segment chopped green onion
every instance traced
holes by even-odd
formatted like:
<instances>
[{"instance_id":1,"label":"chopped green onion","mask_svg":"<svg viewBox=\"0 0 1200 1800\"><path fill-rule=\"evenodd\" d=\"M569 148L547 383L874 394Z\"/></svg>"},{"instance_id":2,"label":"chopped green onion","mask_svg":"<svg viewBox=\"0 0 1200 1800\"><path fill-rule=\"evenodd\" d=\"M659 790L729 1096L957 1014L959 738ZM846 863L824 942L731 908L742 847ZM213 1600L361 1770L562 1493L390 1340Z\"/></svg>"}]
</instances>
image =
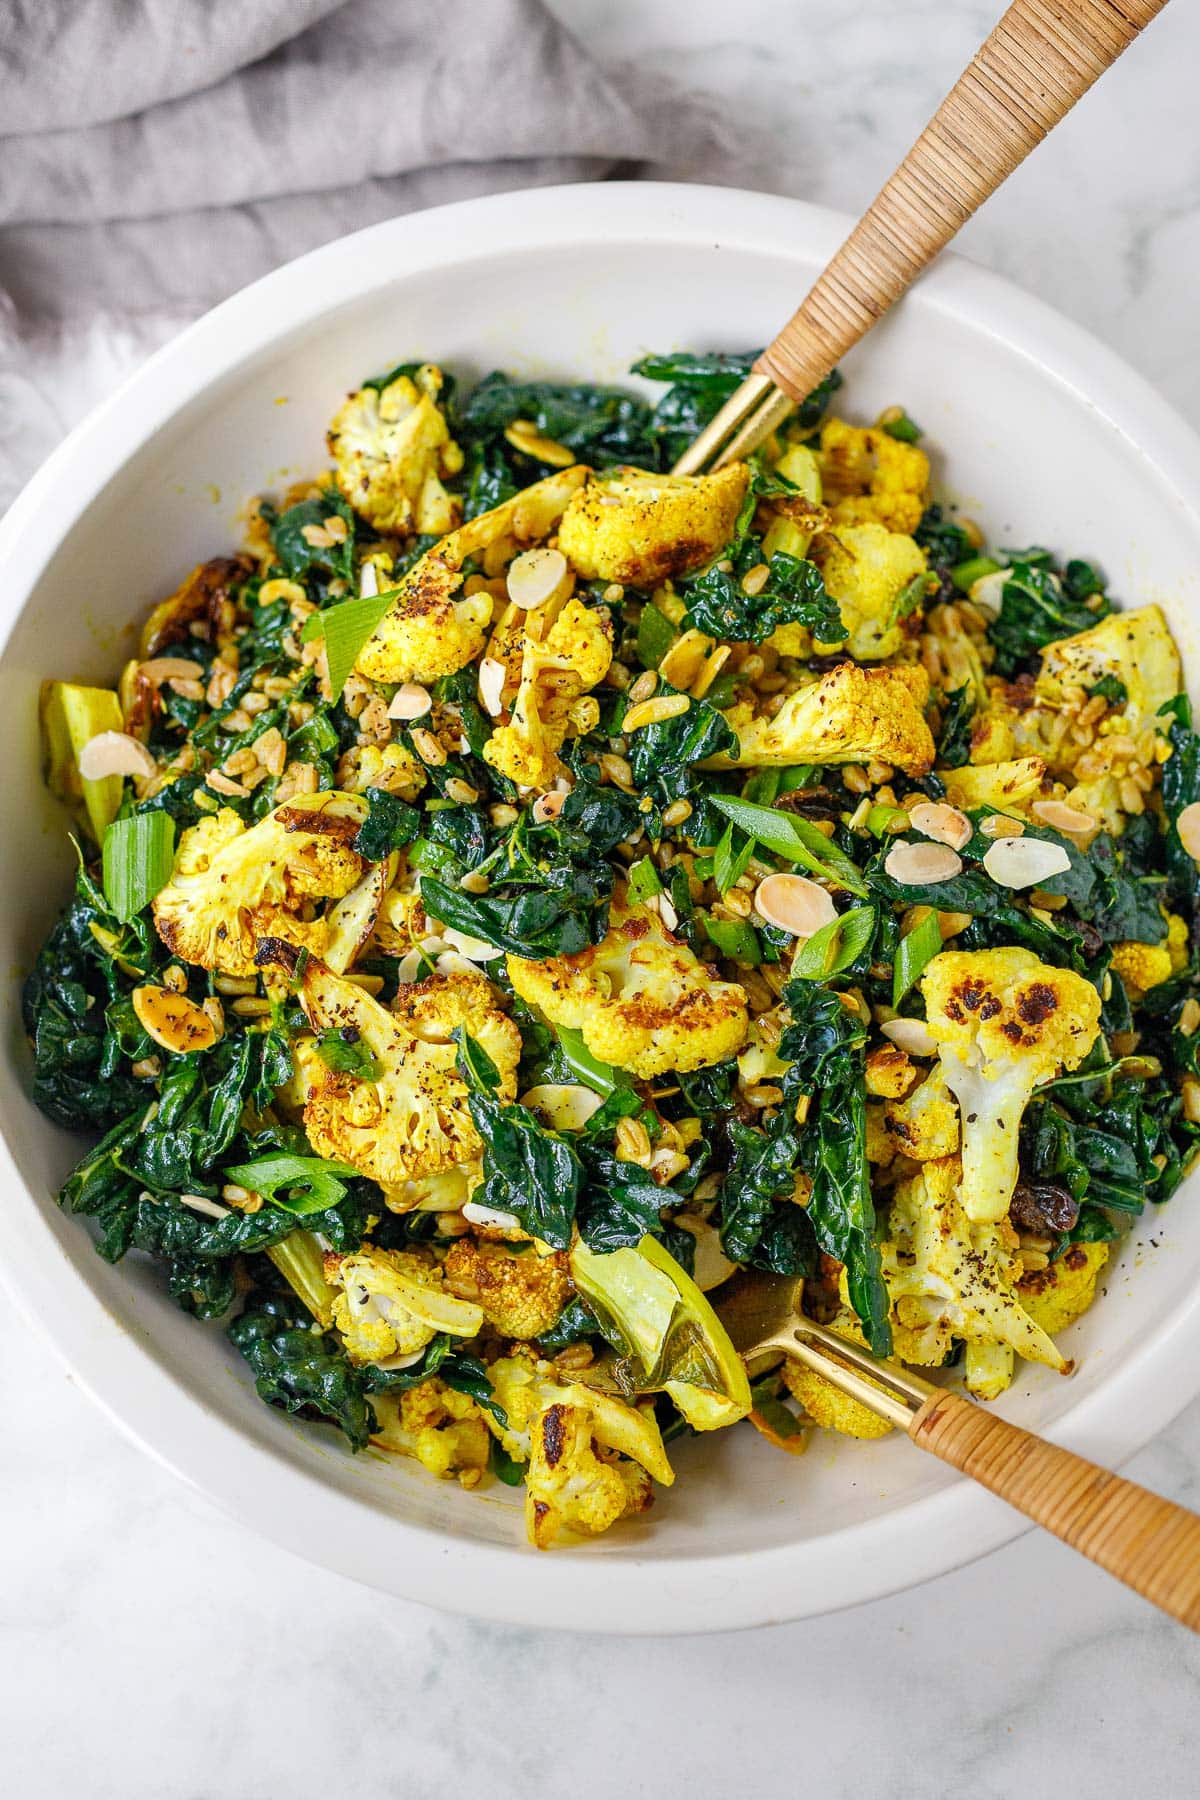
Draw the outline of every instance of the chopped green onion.
<instances>
[{"instance_id":1,"label":"chopped green onion","mask_svg":"<svg viewBox=\"0 0 1200 1800\"><path fill-rule=\"evenodd\" d=\"M734 850L733 824L728 824L714 851L712 876L722 896L735 886L745 872L754 851L754 838L747 838L739 850Z\"/></svg>"},{"instance_id":2,"label":"chopped green onion","mask_svg":"<svg viewBox=\"0 0 1200 1800\"><path fill-rule=\"evenodd\" d=\"M651 857L646 856L631 865L628 871L627 880L629 893L637 902L642 902L662 892L663 886Z\"/></svg>"},{"instance_id":3,"label":"chopped green onion","mask_svg":"<svg viewBox=\"0 0 1200 1800\"><path fill-rule=\"evenodd\" d=\"M712 795L711 803L755 840L785 860L799 864L811 873L823 876L862 898L869 893L860 870L815 825L795 814L779 811L725 795Z\"/></svg>"},{"instance_id":4,"label":"chopped green onion","mask_svg":"<svg viewBox=\"0 0 1200 1800\"><path fill-rule=\"evenodd\" d=\"M760 944L755 930L744 920L717 920L706 914L700 914L706 935L723 956L757 967L762 959Z\"/></svg>"},{"instance_id":5,"label":"chopped green onion","mask_svg":"<svg viewBox=\"0 0 1200 1800\"><path fill-rule=\"evenodd\" d=\"M391 589L379 594L352 598L310 616L301 633L301 640L307 643L324 636L332 703L339 699L360 652L373 635L397 597L399 589Z\"/></svg>"},{"instance_id":6,"label":"chopped green onion","mask_svg":"<svg viewBox=\"0 0 1200 1800\"><path fill-rule=\"evenodd\" d=\"M492 1438L490 1448L491 1470L502 1484L512 1487L520 1486L525 1478L525 1465L509 1455L497 1438Z\"/></svg>"},{"instance_id":7,"label":"chopped green onion","mask_svg":"<svg viewBox=\"0 0 1200 1800\"><path fill-rule=\"evenodd\" d=\"M866 820L867 829L876 837L881 837L890 832L903 832L908 830L910 826L909 814L903 809L889 806L873 805L868 812Z\"/></svg>"},{"instance_id":8,"label":"chopped green onion","mask_svg":"<svg viewBox=\"0 0 1200 1800\"><path fill-rule=\"evenodd\" d=\"M643 608L637 631L636 650L639 661L645 669L657 669L677 636L676 629L661 611L651 602L647 602Z\"/></svg>"},{"instance_id":9,"label":"chopped green onion","mask_svg":"<svg viewBox=\"0 0 1200 1800\"><path fill-rule=\"evenodd\" d=\"M314 1236L306 1230L296 1229L276 1243L265 1246L265 1253L321 1326L327 1329L332 1325L336 1293L324 1276L323 1251Z\"/></svg>"},{"instance_id":10,"label":"chopped green onion","mask_svg":"<svg viewBox=\"0 0 1200 1800\"><path fill-rule=\"evenodd\" d=\"M337 1204L345 1197L346 1189L343 1177L355 1177L358 1172L351 1165L333 1160L279 1153L239 1165L228 1165L224 1171L226 1177L299 1217L324 1211Z\"/></svg>"},{"instance_id":11,"label":"chopped green onion","mask_svg":"<svg viewBox=\"0 0 1200 1800\"><path fill-rule=\"evenodd\" d=\"M893 439L905 443L916 443L923 435L922 429L900 408L897 416L892 416L881 422L881 429Z\"/></svg>"},{"instance_id":12,"label":"chopped green onion","mask_svg":"<svg viewBox=\"0 0 1200 1800\"><path fill-rule=\"evenodd\" d=\"M347 1073L361 1079L376 1079L381 1071L379 1062L366 1045L355 1036L348 1039L337 1029L329 1029L320 1033L316 1041L316 1053L325 1066L335 1073Z\"/></svg>"},{"instance_id":13,"label":"chopped green onion","mask_svg":"<svg viewBox=\"0 0 1200 1800\"><path fill-rule=\"evenodd\" d=\"M875 930L876 914L874 907L866 906L852 909L821 928L797 949L791 967L791 976L816 981L826 981L853 963L869 943Z\"/></svg>"},{"instance_id":14,"label":"chopped green onion","mask_svg":"<svg viewBox=\"0 0 1200 1800\"><path fill-rule=\"evenodd\" d=\"M910 579L899 591L893 601L886 620L886 627L889 628L902 620L919 607L925 598L929 583L929 578L926 572L922 571Z\"/></svg>"},{"instance_id":15,"label":"chopped green onion","mask_svg":"<svg viewBox=\"0 0 1200 1800\"><path fill-rule=\"evenodd\" d=\"M974 583L986 576L997 572L1004 566L990 556L978 555L955 565L950 572L954 583L961 591L968 592Z\"/></svg>"},{"instance_id":16,"label":"chopped green onion","mask_svg":"<svg viewBox=\"0 0 1200 1800\"><path fill-rule=\"evenodd\" d=\"M894 966L892 1005L897 1006L918 980L928 964L942 950L942 939L936 910L932 910L899 941Z\"/></svg>"},{"instance_id":17,"label":"chopped green onion","mask_svg":"<svg viewBox=\"0 0 1200 1800\"><path fill-rule=\"evenodd\" d=\"M570 1069L585 1084L601 1095L609 1096L620 1087L628 1085L614 1069L595 1058L587 1048L581 1030L561 1026L554 1028Z\"/></svg>"},{"instance_id":18,"label":"chopped green onion","mask_svg":"<svg viewBox=\"0 0 1200 1800\"><path fill-rule=\"evenodd\" d=\"M170 881L173 867L175 827L170 814L157 810L114 820L105 831L102 854L102 878L104 893L114 915L122 924L133 919Z\"/></svg>"}]
</instances>

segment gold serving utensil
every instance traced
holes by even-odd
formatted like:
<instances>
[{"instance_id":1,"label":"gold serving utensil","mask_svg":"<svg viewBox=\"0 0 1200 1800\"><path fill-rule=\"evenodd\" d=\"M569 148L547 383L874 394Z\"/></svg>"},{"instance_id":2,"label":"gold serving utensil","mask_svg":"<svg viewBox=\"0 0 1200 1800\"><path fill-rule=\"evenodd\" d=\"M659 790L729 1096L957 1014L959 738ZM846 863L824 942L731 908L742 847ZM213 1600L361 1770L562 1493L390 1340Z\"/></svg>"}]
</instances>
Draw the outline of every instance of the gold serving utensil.
<instances>
[{"instance_id":1,"label":"gold serving utensil","mask_svg":"<svg viewBox=\"0 0 1200 1800\"><path fill-rule=\"evenodd\" d=\"M914 145L781 332L756 361L753 371L678 460L674 474L694 474L744 457L765 440L893 304L967 220L1161 10L1167 0L1014 0Z\"/></svg>"},{"instance_id":2,"label":"gold serving utensil","mask_svg":"<svg viewBox=\"0 0 1200 1800\"><path fill-rule=\"evenodd\" d=\"M914 1444L966 1474L1194 1631L1200 1631L1200 1516L1019 1427L951 1389L938 1388L895 1362L875 1358L863 1347L802 1315L803 1279L741 1271L712 1296L724 1327L752 1375L789 1356L906 1433Z\"/></svg>"}]
</instances>

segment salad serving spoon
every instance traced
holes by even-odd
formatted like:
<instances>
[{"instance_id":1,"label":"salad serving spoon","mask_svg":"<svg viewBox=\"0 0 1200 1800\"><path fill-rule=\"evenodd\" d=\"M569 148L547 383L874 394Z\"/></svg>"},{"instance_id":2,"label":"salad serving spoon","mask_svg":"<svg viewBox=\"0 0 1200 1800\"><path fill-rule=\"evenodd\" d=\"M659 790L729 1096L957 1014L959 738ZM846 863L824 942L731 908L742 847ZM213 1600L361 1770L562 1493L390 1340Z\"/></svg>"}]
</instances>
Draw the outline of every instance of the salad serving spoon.
<instances>
[{"instance_id":1,"label":"salad serving spoon","mask_svg":"<svg viewBox=\"0 0 1200 1800\"><path fill-rule=\"evenodd\" d=\"M894 303L968 219L1162 9L1167 0L1014 0L917 140L783 329L759 356L750 373L674 466L676 475L694 474L746 456L772 433Z\"/></svg>"},{"instance_id":2,"label":"salad serving spoon","mask_svg":"<svg viewBox=\"0 0 1200 1800\"><path fill-rule=\"evenodd\" d=\"M913 1443L973 1479L1192 1630L1200 1632L1200 1516L988 1411L958 1391L936 1387L896 1362L877 1359L862 1346L802 1315L803 1279L742 1270L712 1296L721 1322L751 1374L790 1356L907 1434Z\"/></svg>"}]
</instances>

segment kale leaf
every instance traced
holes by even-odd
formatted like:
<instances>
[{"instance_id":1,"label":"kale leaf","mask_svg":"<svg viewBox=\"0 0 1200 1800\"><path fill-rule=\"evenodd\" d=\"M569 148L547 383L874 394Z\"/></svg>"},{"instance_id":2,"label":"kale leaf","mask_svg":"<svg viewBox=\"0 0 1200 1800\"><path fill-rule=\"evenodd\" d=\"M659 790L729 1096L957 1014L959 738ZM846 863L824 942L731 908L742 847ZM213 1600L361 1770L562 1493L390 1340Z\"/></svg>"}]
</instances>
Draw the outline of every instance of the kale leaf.
<instances>
[{"instance_id":1,"label":"kale leaf","mask_svg":"<svg viewBox=\"0 0 1200 1800\"><path fill-rule=\"evenodd\" d=\"M241 1315L228 1327L227 1335L247 1361L255 1377L255 1388L261 1400L290 1413L326 1418L340 1427L355 1452L365 1448L378 1423L370 1403L365 1372L355 1369L331 1337L313 1332L311 1319L292 1296L263 1291L252 1292Z\"/></svg>"},{"instance_id":2,"label":"kale leaf","mask_svg":"<svg viewBox=\"0 0 1200 1800\"><path fill-rule=\"evenodd\" d=\"M566 1136L544 1127L530 1109L517 1103L507 1104L498 1098L499 1076L494 1063L482 1046L457 1027L454 1034L459 1046L457 1067L468 1089L470 1114L482 1142L483 1182L473 1195L477 1203L516 1216L524 1229L558 1249L569 1249L578 1198L583 1182L583 1169L575 1149Z\"/></svg>"},{"instance_id":3,"label":"kale leaf","mask_svg":"<svg viewBox=\"0 0 1200 1800\"><path fill-rule=\"evenodd\" d=\"M1052 570L1018 555L1013 561L1002 589L1000 613L987 631L995 652L994 671L1007 678L1031 665L1042 648L1059 639L1091 628L1112 609L1107 603L1098 606L1085 604Z\"/></svg>"}]
</instances>

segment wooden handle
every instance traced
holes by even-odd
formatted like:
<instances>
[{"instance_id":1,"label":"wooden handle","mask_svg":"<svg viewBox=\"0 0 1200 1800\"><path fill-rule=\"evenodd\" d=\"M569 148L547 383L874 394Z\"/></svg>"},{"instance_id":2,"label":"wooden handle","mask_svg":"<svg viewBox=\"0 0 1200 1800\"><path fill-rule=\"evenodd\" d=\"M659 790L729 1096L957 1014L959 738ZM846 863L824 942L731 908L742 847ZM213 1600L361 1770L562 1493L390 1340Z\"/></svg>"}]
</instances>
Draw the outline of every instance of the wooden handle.
<instances>
[{"instance_id":1,"label":"wooden handle","mask_svg":"<svg viewBox=\"0 0 1200 1800\"><path fill-rule=\"evenodd\" d=\"M794 399L800 401L895 302L925 266L1166 4L1166 0L1014 0L934 117L798 309L754 366Z\"/></svg>"},{"instance_id":2,"label":"wooden handle","mask_svg":"<svg viewBox=\"0 0 1200 1800\"><path fill-rule=\"evenodd\" d=\"M1200 1516L1012 1424L953 1392L938 1392L925 1402L908 1428L913 1442L977 1481L1191 1629L1200 1632Z\"/></svg>"}]
</instances>

